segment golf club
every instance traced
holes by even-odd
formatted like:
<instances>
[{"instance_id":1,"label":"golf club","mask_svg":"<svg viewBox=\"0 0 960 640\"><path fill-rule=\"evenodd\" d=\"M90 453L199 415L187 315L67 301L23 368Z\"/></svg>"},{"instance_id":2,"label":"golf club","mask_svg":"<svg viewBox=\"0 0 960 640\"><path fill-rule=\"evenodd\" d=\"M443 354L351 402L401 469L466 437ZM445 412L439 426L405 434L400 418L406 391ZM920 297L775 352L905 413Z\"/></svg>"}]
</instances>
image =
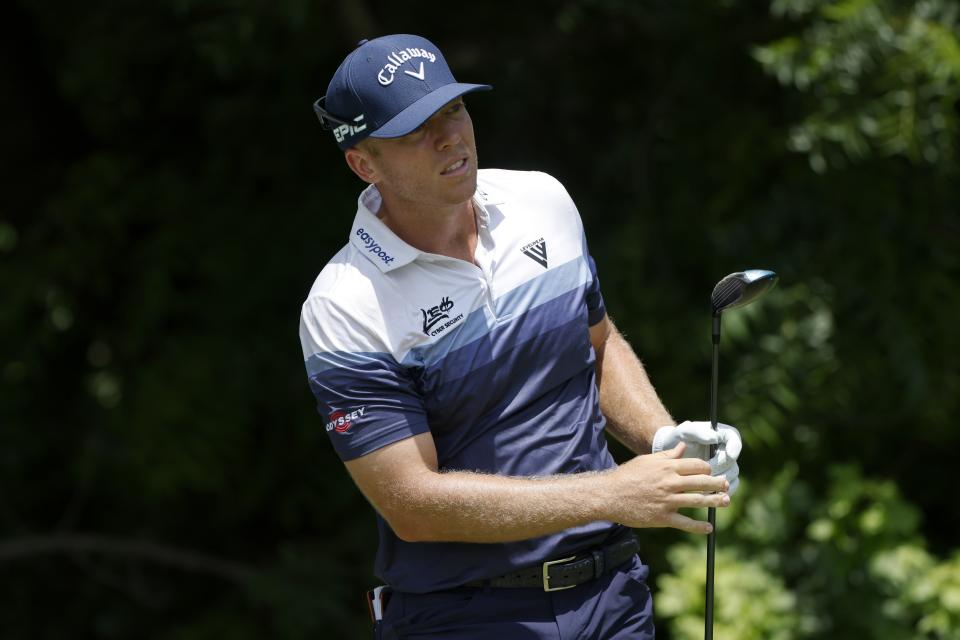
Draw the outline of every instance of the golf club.
<instances>
[{"instance_id":1,"label":"golf club","mask_svg":"<svg viewBox=\"0 0 960 640\"><path fill-rule=\"evenodd\" d=\"M756 269L752 269L733 273L723 278L714 288L711 296L712 314L712 342L713 346L710 405L710 418L713 429L717 431L718 417L718 370L721 323L721 314L727 310L747 305L759 298L776 284L778 277L773 271ZM714 575L716 534L716 508L708 508L708 520L713 528L708 536L706 580L705 625L705 640L713 640ZM716 454L715 445L710 452L711 458Z\"/></svg>"}]
</instances>

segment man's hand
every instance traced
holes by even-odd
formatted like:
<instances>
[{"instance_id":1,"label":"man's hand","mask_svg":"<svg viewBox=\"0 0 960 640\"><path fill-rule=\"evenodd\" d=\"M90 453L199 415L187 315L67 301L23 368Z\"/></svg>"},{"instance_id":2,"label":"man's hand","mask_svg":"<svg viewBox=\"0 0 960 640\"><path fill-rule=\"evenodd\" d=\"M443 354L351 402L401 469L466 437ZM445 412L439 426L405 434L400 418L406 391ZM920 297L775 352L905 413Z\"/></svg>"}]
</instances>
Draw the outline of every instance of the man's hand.
<instances>
[{"instance_id":1,"label":"man's hand","mask_svg":"<svg viewBox=\"0 0 960 640\"><path fill-rule=\"evenodd\" d=\"M728 494L732 496L739 486L739 468L737 461L742 449L742 442L739 432L736 428L722 423L718 424L718 431L713 430L710 423L701 421L695 422L686 421L675 427L669 426L658 429L654 437L652 448L654 453L671 449L683 441L687 446L683 458L697 458L709 461L712 476L725 476L730 486ZM717 454L710 459L709 453L711 445L718 445Z\"/></svg>"},{"instance_id":2,"label":"man's hand","mask_svg":"<svg viewBox=\"0 0 960 640\"><path fill-rule=\"evenodd\" d=\"M710 524L679 514L678 509L687 508L724 507L729 504L728 483L723 476L712 477L706 461L685 457L685 444L681 443L674 448L654 454L638 456L623 464L611 474L611 488L615 512L611 513L609 519L631 527L671 527L694 533L710 534Z\"/></svg>"}]
</instances>

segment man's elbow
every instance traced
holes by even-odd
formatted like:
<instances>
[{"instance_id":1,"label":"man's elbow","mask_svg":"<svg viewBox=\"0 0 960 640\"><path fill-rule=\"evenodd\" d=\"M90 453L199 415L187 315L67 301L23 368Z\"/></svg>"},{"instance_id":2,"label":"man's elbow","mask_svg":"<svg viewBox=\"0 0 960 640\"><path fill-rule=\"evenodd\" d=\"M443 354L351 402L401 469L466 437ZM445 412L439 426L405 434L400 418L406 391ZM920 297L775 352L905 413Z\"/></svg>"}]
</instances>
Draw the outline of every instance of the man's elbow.
<instances>
[{"instance_id":1,"label":"man's elbow","mask_svg":"<svg viewBox=\"0 0 960 640\"><path fill-rule=\"evenodd\" d=\"M449 527L451 515L442 497L444 493L436 482L440 475L433 470L427 470L423 472L392 477L386 484L381 484L370 501L397 537L405 542L430 542L449 541Z\"/></svg>"},{"instance_id":2,"label":"man's elbow","mask_svg":"<svg viewBox=\"0 0 960 640\"><path fill-rule=\"evenodd\" d=\"M388 524L399 539L405 542L438 542L444 539L437 527L428 519L418 514L407 511L402 513L396 513L389 516L384 516Z\"/></svg>"}]
</instances>

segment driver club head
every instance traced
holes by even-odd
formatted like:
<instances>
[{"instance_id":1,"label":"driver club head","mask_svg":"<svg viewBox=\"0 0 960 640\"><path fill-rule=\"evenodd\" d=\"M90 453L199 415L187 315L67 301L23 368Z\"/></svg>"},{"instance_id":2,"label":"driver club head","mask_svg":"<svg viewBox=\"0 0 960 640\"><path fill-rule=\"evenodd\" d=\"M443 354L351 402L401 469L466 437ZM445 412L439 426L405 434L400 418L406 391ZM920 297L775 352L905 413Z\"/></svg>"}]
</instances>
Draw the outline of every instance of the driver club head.
<instances>
[{"instance_id":1,"label":"driver club head","mask_svg":"<svg viewBox=\"0 0 960 640\"><path fill-rule=\"evenodd\" d=\"M772 270L750 269L733 273L723 278L715 287L711 296L711 302L714 315L718 315L728 309L744 306L752 302L763 295L777 283L778 277Z\"/></svg>"}]
</instances>

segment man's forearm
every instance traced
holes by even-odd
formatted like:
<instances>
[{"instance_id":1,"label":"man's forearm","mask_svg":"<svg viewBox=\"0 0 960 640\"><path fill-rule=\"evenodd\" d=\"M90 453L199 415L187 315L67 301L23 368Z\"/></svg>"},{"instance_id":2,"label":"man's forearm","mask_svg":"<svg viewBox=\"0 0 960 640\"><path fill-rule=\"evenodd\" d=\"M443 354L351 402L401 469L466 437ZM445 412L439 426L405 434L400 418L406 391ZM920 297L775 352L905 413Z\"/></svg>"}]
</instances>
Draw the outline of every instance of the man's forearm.
<instances>
[{"instance_id":1,"label":"man's forearm","mask_svg":"<svg viewBox=\"0 0 960 640\"><path fill-rule=\"evenodd\" d=\"M458 541L482 543L508 542L532 538L606 518L609 497L604 495L602 473L589 473L538 478L521 478L466 472L432 472L396 486L394 492L395 504L402 505L405 512L388 517L398 536L409 541Z\"/></svg>"},{"instance_id":2,"label":"man's forearm","mask_svg":"<svg viewBox=\"0 0 960 640\"><path fill-rule=\"evenodd\" d=\"M598 375L600 383L600 402L601 410L606 418L608 431L636 454L649 453L654 434L659 427L676 424L658 396L641 363L631 347L611 322L610 329L602 353L598 353Z\"/></svg>"},{"instance_id":3,"label":"man's forearm","mask_svg":"<svg viewBox=\"0 0 960 640\"><path fill-rule=\"evenodd\" d=\"M699 493L725 491L724 478L710 478L708 464L698 459L680 459L683 447L652 455L638 456L611 470L537 478L511 477L460 471L438 472L433 460L430 434L422 434L388 446L346 465L366 495L401 539L411 542L439 541L489 543L514 541L536 537L595 521L615 521L631 527L673 527L704 534L706 525L676 512L685 507L723 506L722 496Z\"/></svg>"}]
</instances>

